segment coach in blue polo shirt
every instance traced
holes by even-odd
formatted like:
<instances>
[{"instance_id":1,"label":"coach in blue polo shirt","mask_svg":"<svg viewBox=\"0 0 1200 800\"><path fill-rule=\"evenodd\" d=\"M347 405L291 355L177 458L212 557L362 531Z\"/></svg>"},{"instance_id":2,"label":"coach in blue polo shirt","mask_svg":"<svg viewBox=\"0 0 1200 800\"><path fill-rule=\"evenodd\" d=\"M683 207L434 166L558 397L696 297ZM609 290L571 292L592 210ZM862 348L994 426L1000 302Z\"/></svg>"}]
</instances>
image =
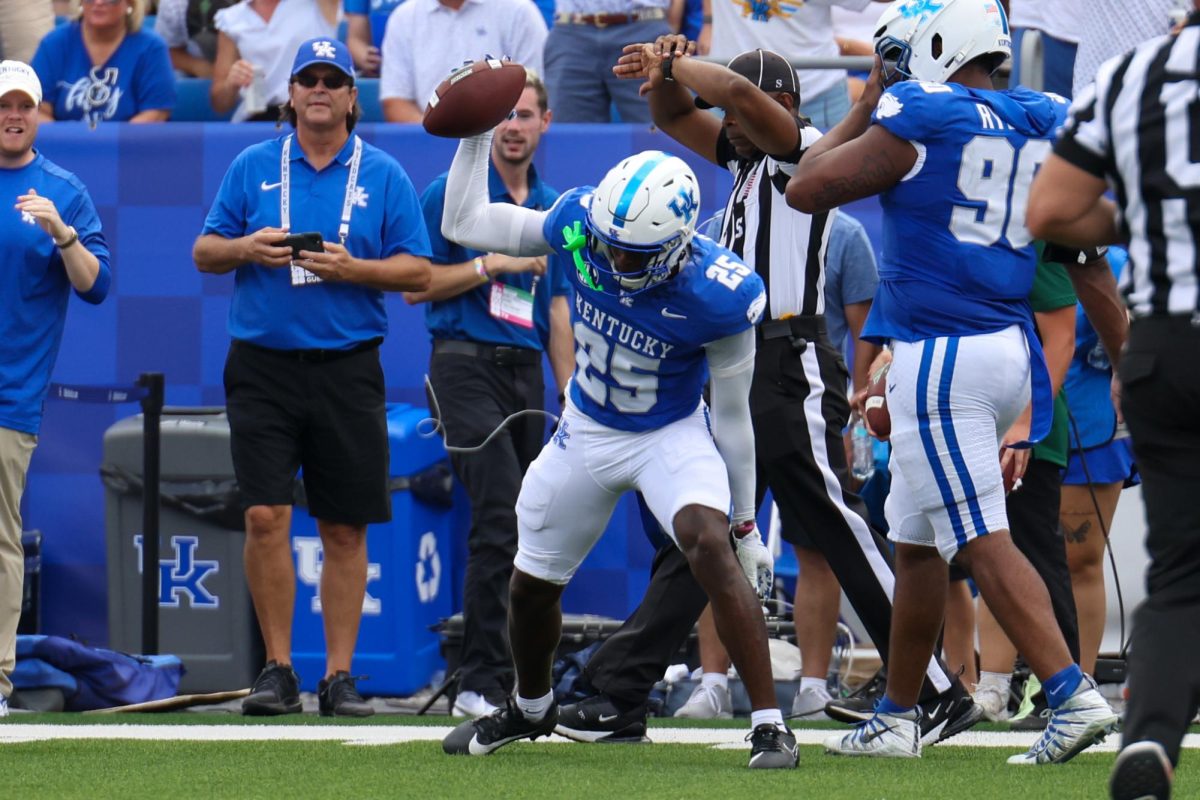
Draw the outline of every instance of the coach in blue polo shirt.
<instances>
[{"instance_id":1,"label":"coach in blue polo shirt","mask_svg":"<svg viewBox=\"0 0 1200 800\"><path fill-rule=\"evenodd\" d=\"M310 513L316 518L323 548L321 587L327 651L327 672L319 684L320 714L366 716L373 712L358 693L350 671L367 580L366 525L390 520L384 381L377 348L388 329L382 291L423 290L429 284L429 243L415 190L400 164L353 133L360 113L349 50L339 41L321 37L301 44L292 66L287 115L296 133L246 148L228 169L192 254L200 272L237 274L228 327L233 338L224 373L234 468L246 510L245 569L269 660L243 704L243 714L268 715L300 712L298 681L290 657L295 577L289 542L293 480L301 466ZM319 233L324 243L292 248L286 234Z\"/></svg>"},{"instance_id":2,"label":"coach in blue polo shirt","mask_svg":"<svg viewBox=\"0 0 1200 800\"><path fill-rule=\"evenodd\" d=\"M472 251L443 238L440 231L446 188L445 174L431 184L421 199L433 247L433 277L429 291L404 295L409 302L428 302L425 321L434 341L429 377L439 405L449 446L477 447L509 414L543 407L542 350L548 350L559 393L563 391L574 364L567 277L557 257L526 259ZM480 716L501 705L513 688L513 666L506 639L508 585L517 543L515 507L524 471L541 450L545 420L539 415L526 415L509 424L508 430L477 453L452 453L452 463L470 498L472 513L463 601L464 629L458 689L453 711L462 716ZM550 123L545 87L532 73L512 114L495 132L489 175L490 199L542 210L551 207L558 193L542 183L531 163L541 135Z\"/></svg>"}]
</instances>

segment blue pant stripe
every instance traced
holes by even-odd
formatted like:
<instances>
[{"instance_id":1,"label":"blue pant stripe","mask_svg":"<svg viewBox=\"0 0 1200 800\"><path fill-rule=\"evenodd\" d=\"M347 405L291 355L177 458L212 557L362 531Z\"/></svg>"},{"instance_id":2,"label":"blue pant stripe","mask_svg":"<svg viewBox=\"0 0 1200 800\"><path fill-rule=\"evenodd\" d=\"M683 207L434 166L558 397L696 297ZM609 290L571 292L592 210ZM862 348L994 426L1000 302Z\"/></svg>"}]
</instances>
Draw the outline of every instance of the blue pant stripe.
<instances>
[{"instance_id":1,"label":"blue pant stripe","mask_svg":"<svg viewBox=\"0 0 1200 800\"><path fill-rule=\"evenodd\" d=\"M930 374L936 343L936 339L928 339L924 343L916 390L917 415L921 440L955 533L957 542L965 543L965 536L963 526L948 478L939 458L931 430L927 398ZM943 375L948 374L948 368L943 364Z\"/></svg>"},{"instance_id":2,"label":"blue pant stripe","mask_svg":"<svg viewBox=\"0 0 1200 800\"><path fill-rule=\"evenodd\" d=\"M968 508L975 531L975 535L985 535L987 531L970 474L958 443L951 414L950 397L951 382L959 343L959 337L949 337L939 388L939 408L944 436L948 450L963 489L964 496L968 498ZM957 540L960 548L967 544L965 535Z\"/></svg>"}]
</instances>

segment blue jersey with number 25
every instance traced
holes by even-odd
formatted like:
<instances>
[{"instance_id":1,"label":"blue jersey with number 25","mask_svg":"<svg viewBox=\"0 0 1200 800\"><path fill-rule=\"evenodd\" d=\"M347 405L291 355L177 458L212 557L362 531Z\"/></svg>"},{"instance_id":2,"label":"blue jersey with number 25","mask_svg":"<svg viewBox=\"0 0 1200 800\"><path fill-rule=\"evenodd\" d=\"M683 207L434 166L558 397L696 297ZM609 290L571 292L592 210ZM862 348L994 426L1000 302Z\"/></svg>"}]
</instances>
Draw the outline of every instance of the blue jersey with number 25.
<instances>
[{"instance_id":1,"label":"blue jersey with number 25","mask_svg":"<svg viewBox=\"0 0 1200 800\"><path fill-rule=\"evenodd\" d=\"M938 336L988 333L1026 322L1032 317L1027 301L1036 269L1036 255L1025 222L1028 192L1034 173L1050 152L1055 133L1066 115L1067 103L1062 98L1025 89L1006 91L972 89L960 85L906 81L888 88L877 105L872 121L918 148L917 164L906 178L882 195L884 238L879 287L863 335L877 342L892 339L909 342Z\"/></svg>"},{"instance_id":2,"label":"blue jersey with number 25","mask_svg":"<svg viewBox=\"0 0 1200 800\"><path fill-rule=\"evenodd\" d=\"M590 417L611 428L628 431L651 431L690 415L697 407L708 371L703 345L744 331L760 322L766 299L762 280L732 253L699 234L693 240L690 258L675 276L635 296L623 294L603 281L608 291L593 289L576 269L567 270L576 289L572 314L577 366L569 389L572 402ZM586 229L586 215L593 187L580 187L564 194L546 216L543 232L548 242L570 262L575 256L567 245Z\"/></svg>"}]
</instances>

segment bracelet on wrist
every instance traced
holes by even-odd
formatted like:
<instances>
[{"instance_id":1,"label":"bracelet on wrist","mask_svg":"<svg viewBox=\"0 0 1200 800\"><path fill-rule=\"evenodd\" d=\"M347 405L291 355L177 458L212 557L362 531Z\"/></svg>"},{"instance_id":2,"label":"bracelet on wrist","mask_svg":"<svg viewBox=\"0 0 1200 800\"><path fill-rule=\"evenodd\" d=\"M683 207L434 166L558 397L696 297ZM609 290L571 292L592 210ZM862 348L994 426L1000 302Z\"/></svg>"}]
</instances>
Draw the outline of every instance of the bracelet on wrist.
<instances>
[{"instance_id":1,"label":"bracelet on wrist","mask_svg":"<svg viewBox=\"0 0 1200 800\"><path fill-rule=\"evenodd\" d=\"M66 240L61 243L55 240L55 246L60 250L64 250L71 247L79 241L78 233L74 227L69 227L68 229L70 233Z\"/></svg>"},{"instance_id":2,"label":"bracelet on wrist","mask_svg":"<svg viewBox=\"0 0 1200 800\"><path fill-rule=\"evenodd\" d=\"M733 524L732 529L733 533L736 538L741 538L747 535L754 530L756 524L754 520L748 520L741 523Z\"/></svg>"},{"instance_id":3,"label":"bracelet on wrist","mask_svg":"<svg viewBox=\"0 0 1200 800\"><path fill-rule=\"evenodd\" d=\"M491 277L486 268L484 260L480 257L476 257L473 261L475 270L477 274L481 279L481 283L487 283L491 281Z\"/></svg>"},{"instance_id":4,"label":"bracelet on wrist","mask_svg":"<svg viewBox=\"0 0 1200 800\"><path fill-rule=\"evenodd\" d=\"M673 70L674 54L669 54L664 56L661 63L661 69L664 81L674 81L672 72Z\"/></svg>"}]
</instances>

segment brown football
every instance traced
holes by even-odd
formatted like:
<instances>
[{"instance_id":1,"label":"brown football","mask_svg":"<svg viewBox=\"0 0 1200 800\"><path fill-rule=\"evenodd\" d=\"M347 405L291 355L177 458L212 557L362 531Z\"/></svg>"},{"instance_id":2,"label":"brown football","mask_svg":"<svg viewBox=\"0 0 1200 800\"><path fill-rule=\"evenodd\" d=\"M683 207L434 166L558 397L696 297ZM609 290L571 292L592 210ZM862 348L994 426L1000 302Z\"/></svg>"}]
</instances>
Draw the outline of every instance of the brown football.
<instances>
[{"instance_id":1,"label":"brown football","mask_svg":"<svg viewBox=\"0 0 1200 800\"><path fill-rule=\"evenodd\" d=\"M526 70L521 64L489 58L466 65L458 69L439 85L429 100L423 119L425 131L437 136L449 138L462 138L477 135L492 129L506 118L520 98L526 84Z\"/></svg>"},{"instance_id":2,"label":"brown football","mask_svg":"<svg viewBox=\"0 0 1200 800\"><path fill-rule=\"evenodd\" d=\"M890 366L889 362L872 374L864 404L864 416L871 431L881 440L886 440L890 435L890 416L886 401L886 377Z\"/></svg>"}]
</instances>

